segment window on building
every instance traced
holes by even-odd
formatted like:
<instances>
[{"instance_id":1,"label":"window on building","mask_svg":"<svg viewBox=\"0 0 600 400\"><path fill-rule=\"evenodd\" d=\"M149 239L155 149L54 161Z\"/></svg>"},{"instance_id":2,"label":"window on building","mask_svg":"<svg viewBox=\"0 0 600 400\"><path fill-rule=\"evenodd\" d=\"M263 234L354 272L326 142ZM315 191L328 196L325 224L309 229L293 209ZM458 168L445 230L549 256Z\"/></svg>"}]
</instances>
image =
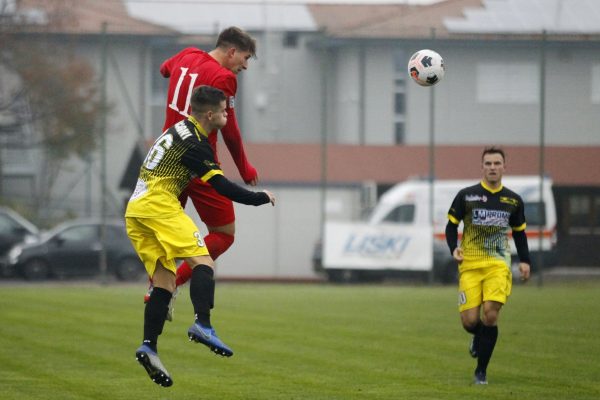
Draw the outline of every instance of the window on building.
<instances>
[{"instance_id":1,"label":"window on building","mask_svg":"<svg viewBox=\"0 0 600 400\"><path fill-rule=\"evenodd\" d=\"M394 139L396 144L405 144L406 106L406 79L407 75L406 70L407 61L406 53L402 50L396 50L393 55L394 69L394 132L395 136Z\"/></svg>"},{"instance_id":2,"label":"window on building","mask_svg":"<svg viewBox=\"0 0 600 400\"><path fill-rule=\"evenodd\" d=\"M403 122L396 122L395 125L394 129L395 137L395 142L396 144L400 144L405 142L405 123Z\"/></svg>"},{"instance_id":3,"label":"window on building","mask_svg":"<svg viewBox=\"0 0 600 400\"><path fill-rule=\"evenodd\" d=\"M590 220L592 208L591 196L587 194L578 194L569 196L568 206L569 220L569 234L590 234L591 222Z\"/></svg>"},{"instance_id":4,"label":"window on building","mask_svg":"<svg viewBox=\"0 0 600 400\"><path fill-rule=\"evenodd\" d=\"M540 94L539 85L539 67L538 63L532 62L484 62L477 65L476 72L477 94L477 102L482 103L519 104L534 104L538 103Z\"/></svg>"},{"instance_id":5,"label":"window on building","mask_svg":"<svg viewBox=\"0 0 600 400\"><path fill-rule=\"evenodd\" d=\"M594 228L594 232L597 234L600 234L600 195L596 195L593 199L593 215L592 219Z\"/></svg>"},{"instance_id":6,"label":"window on building","mask_svg":"<svg viewBox=\"0 0 600 400\"><path fill-rule=\"evenodd\" d=\"M600 104L600 64L592 65L591 82L591 102L594 104Z\"/></svg>"},{"instance_id":7,"label":"window on building","mask_svg":"<svg viewBox=\"0 0 600 400\"><path fill-rule=\"evenodd\" d=\"M294 48L298 47L299 38L299 34L296 32L285 32L283 39L283 46L287 48Z\"/></svg>"}]
</instances>

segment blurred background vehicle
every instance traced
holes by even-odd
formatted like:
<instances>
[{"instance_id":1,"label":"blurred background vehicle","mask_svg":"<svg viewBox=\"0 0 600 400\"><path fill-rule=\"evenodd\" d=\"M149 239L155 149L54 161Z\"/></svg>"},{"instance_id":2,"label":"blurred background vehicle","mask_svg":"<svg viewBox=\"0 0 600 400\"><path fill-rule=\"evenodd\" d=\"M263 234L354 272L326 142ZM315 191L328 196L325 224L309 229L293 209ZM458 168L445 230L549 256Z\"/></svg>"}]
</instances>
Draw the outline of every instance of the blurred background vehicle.
<instances>
[{"instance_id":1,"label":"blurred background vehicle","mask_svg":"<svg viewBox=\"0 0 600 400\"><path fill-rule=\"evenodd\" d=\"M417 179L398 183L382 195L367 221L325 221L325 246L320 239L314 247L312 260L315 272L324 272L330 282L350 282L365 281L392 276L411 276L418 275L440 283L456 283L458 276L456 263L448 250L445 234L448 209L457 193L463 188L471 185L474 180L436 180L432 188L429 180ZM527 234L533 263L531 271L536 271L536 263L541 256L545 265L552 266L556 256L556 235L557 213L552 191L553 181L548 177L543 178L543 190L540 195L541 179L537 176L505 176L502 183L520 194L525 204L525 214L528 227ZM518 265L515 246L511 245L514 265ZM433 202L429 200L434 189Z\"/></svg>"},{"instance_id":2,"label":"blurred background vehicle","mask_svg":"<svg viewBox=\"0 0 600 400\"><path fill-rule=\"evenodd\" d=\"M16 244L22 242L31 242L36 240L39 234L39 230L35 225L13 210L6 207L0 207L0 277L10 277L13 273L10 266L5 262L8 251Z\"/></svg>"},{"instance_id":3,"label":"blurred background vehicle","mask_svg":"<svg viewBox=\"0 0 600 400\"><path fill-rule=\"evenodd\" d=\"M29 280L41 280L51 277L61 278L95 276L102 274L101 263L101 252L102 248L101 233L102 222L98 220L80 219L62 223L51 230L42 234L36 243L21 243L14 246L8 253L6 262L14 270L15 274ZM106 247L106 275L115 275L117 279L126 281L137 280L146 273L143 265L134 250L127 236L123 221L108 221L106 225L105 243Z\"/></svg>"}]
</instances>

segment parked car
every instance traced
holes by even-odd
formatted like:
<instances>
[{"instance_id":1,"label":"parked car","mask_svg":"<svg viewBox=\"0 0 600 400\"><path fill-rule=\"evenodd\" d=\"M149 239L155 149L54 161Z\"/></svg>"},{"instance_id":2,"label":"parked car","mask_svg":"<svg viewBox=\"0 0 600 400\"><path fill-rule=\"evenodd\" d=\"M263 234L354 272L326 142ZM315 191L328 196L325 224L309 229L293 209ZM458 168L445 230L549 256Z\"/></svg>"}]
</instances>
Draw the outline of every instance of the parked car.
<instances>
[{"instance_id":1,"label":"parked car","mask_svg":"<svg viewBox=\"0 0 600 400\"><path fill-rule=\"evenodd\" d=\"M64 278L74 276L80 277L100 275L101 233L102 222L98 220L75 220L63 223L51 230L42 234L38 242L18 244L9 251L8 258L8 263L13 266L17 274L28 280L41 280L50 277ZM144 266L135 252L127 235L123 221L111 221L106 223L106 248L107 274L115 275L119 280L138 280L145 272Z\"/></svg>"},{"instance_id":2,"label":"parked car","mask_svg":"<svg viewBox=\"0 0 600 400\"><path fill-rule=\"evenodd\" d=\"M15 273L5 261L8 251L16 244L22 242L31 242L37 239L40 230L33 224L10 208L0 207L0 276L7 277L11 276Z\"/></svg>"}]
</instances>

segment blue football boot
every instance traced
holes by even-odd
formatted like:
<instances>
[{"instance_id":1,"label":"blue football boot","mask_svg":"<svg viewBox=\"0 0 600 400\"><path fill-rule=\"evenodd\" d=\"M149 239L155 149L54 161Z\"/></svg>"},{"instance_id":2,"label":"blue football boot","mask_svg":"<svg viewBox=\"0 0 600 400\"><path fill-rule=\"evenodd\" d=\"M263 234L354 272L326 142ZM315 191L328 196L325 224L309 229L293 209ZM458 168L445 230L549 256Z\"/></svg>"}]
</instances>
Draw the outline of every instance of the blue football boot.
<instances>
[{"instance_id":1,"label":"blue football boot","mask_svg":"<svg viewBox=\"0 0 600 400\"><path fill-rule=\"evenodd\" d=\"M168 372L160 360L157 353L144 344L142 344L136 351L136 359L145 369L152 381L164 387L168 387L172 385L173 381Z\"/></svg>"},{"instance_id":2,"label":"blue football boot","mask_svg":"<svg viewBox=\"0 0 600 400\"><path fill-rule=\"evenodd\" d=\"M203 344L210 348L210 350L219 355L226 357L230 357L233 355L233 351L221 341L212 327L205 327L196 321L188 330L188 336L191 342L192 341Z\"/></svg>"}]
</instances>

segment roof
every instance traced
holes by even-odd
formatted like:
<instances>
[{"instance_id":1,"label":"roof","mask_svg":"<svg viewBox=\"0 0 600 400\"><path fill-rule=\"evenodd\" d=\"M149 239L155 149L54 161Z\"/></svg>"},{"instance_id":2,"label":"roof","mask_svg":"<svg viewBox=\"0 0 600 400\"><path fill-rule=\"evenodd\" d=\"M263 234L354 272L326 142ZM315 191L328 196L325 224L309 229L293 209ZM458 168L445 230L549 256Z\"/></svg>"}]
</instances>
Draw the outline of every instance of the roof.
<instances>
[{"instance_id":1,"label":"roof","mask_svg":"<svg viewBox=\"0 0 600 400\"><path fill-rule=\"evenodd\" d=\"M433 27L437 36L447 36L448 32L443 23L445 17L460 17L466 7L480 7L483 0L447 0L441 2L428 5L400 4L391 5L387 4L375 5L357 4L335 5L312 4L308 6L318 26L330 36L341 38L415 38L430 37Z\"/></svg>"},{"instance_id":2,"label":"roof","mask_svg":"<svg viewBox=\"0 0 600 400\"><path fill-rule=\"evenodd\" d=\"M468 8L464 10L464 16L445 18L444 25L449 31L457 33L508 33L517 34L539 32L543 30L554 33L575 34L595 34L600 33L600 2L596 0L483 0L483 7L475 8Z\"/></svg>"},{"instance_id":3,"label":"roof","mask_svg":"<svg viewBox=\"0 0 600 400\"><path fill-rule=\"evenodd\" d=\"M425 39L433 37L444 39L466 39L501 40L514 39L518 40L537 39L545 29L556 40L597 40L600 33L600 1L596 0L446 0L427 5L405 4L310 4L308 7L319 28L325 32L330 39Z\"/></svg>"},{"instance_id":4,"label":"roof","mask_svg":"<svg viewBox=\"0 0 600 400\"><path fill-rule=\"evenodd\" d=\"M12 3L12 7L8 7L7 11L23 30L30 32L59 33L72 34L97 34L102 32L103 23L107 23L107 32L111 34L146 35L173 35L178 33L177 31L159 24L149 22L130 16L122 0L99 1L95 0L22 0Z\"/></svg>"},{"instance_id":5,"label":"roof","mask_svg":"<svg viewBox=\"0 0 600 400\"><path fill-rule=\"evenodd\" d=\"M217 34L223 29L229 26L237 26L247 31L316 31L316 25L305 4L297 3L289 4L260 2L244 4L238 1L197 1L178 1L169 3L163 2L148 2L128 1L127 7L131 15L158 23L163 23L185 34L197 35L202 34Z\"/></svg>"}]
</instances>

